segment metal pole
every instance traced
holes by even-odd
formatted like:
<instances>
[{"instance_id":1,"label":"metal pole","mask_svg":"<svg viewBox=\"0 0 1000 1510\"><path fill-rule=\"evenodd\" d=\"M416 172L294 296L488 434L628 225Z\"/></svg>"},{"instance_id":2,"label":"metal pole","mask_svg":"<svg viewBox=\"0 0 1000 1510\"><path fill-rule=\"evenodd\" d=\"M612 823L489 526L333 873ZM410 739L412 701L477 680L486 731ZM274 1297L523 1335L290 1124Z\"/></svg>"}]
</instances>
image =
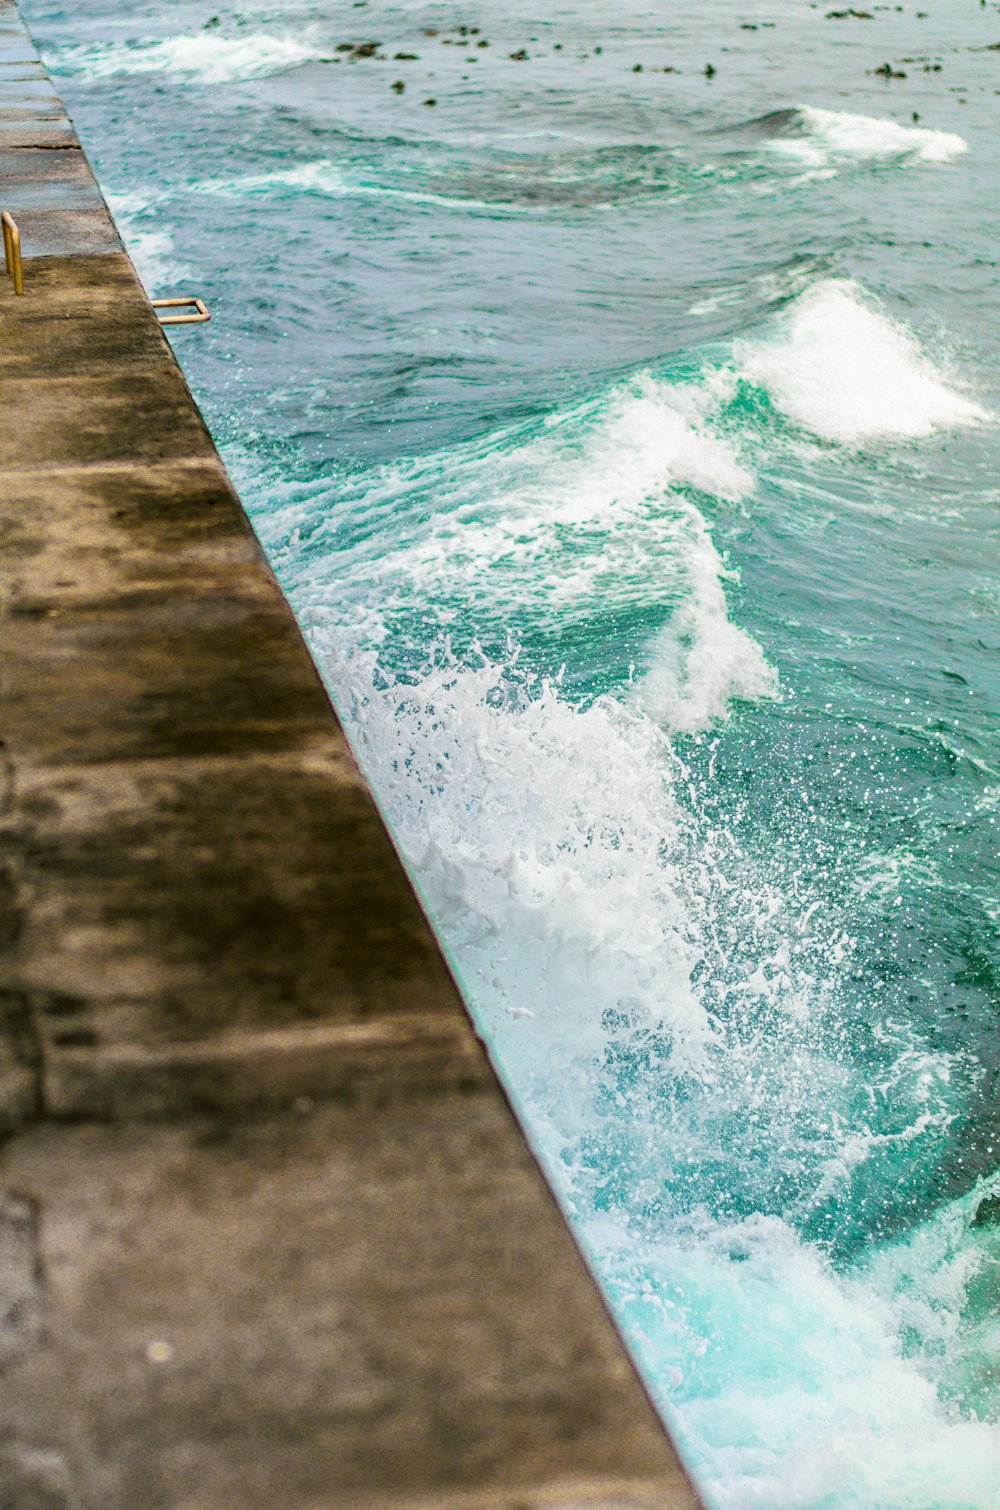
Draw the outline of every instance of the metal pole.
<instances>
[{"instance_id":1,"label":"metal pole","mask_svg":"<svg viewBox=\"0 0 1000 1510\"><path fill-rule=\"evenodd\" d=\"M24 294L23 273L19 229L9 213L5 211L0 216L3 228L4 249L7 272L13 275L15 294L20 295Z\"/></svg>"}]
</instances>

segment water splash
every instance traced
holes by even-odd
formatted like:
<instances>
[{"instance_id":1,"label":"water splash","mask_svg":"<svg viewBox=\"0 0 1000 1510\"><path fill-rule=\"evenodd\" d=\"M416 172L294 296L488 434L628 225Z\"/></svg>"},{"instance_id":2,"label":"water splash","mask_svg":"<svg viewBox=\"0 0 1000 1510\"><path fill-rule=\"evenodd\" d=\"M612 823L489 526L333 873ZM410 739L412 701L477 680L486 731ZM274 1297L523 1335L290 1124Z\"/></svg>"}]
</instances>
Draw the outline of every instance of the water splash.
<instances>
[{"instance_id":1,"label":"water splash","mask_svg":"<svg viewBox=\"0 0 1000 1510\"><path fill-rule=\"evenodd\" d=\"M990 1325L983 1295L1000 1253L995 1232L966 1242L979 1192L912 1226L976 1071L959 1057L938 1052L853 987L855 944L828 900L803 874L744 852L737 835L709 818L707 790L642 710L609 698L573 702L555 681L532 674L514 648L503 663L455 655L443 643L420 674L397 678L380 669L375 652L358 653L334 624L312 631L360 751L561 1198L574 1219L637 1353L712 1501L721 1506L925 1507L928 1482L937 1508L995 1505L998 1435L954 1402L955 1338Z\"/></svg>"},{"instance_id":2,"label":"water splash","mask_svg":"<svg viewBox=\"0 0 1000 1510\"><path fill-rule=\"evenodd\" d=\"M858 285L847 280L825 279L794 302L784 324L769 338L737 342L734 359L745 379L764 388L775 406L796 423L825 440L854 446L885 438L921 438L939 430L979 424L988 419L987 411L961 388L960 383L922 351L911 332L888 316Z\"/></svg>"}]
</instances>

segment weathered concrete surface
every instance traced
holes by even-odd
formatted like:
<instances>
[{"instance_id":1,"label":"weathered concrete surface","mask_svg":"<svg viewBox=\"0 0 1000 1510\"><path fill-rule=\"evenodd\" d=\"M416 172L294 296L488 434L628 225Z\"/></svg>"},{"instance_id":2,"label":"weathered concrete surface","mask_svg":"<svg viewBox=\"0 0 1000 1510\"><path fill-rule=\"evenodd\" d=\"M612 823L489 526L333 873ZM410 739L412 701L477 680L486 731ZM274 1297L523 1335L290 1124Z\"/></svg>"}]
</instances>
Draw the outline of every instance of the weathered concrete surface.
<instances>
[{"instance_id":1,"label":"weathered concrete surface","mask_svg":"<svg viewBox=\"0 0 1000 1510\"><path fill-rule=\"evenodd\" d=\"M16 1140L7 1177L39 1203L46 1233L44 1294L32 1303L25 1257L17 1277L25 1342L0 1404L0 1426L13 1441L57 1458L85 1504L271 1510L276 1506L434 1505L487 1489L511 1505L528 1503L534 1487L573 1492L584 1502L665 1504L662 1453L642 1410L625 1409L632 1378L605 1330L581 1325L594 1299L556 1224L539 1216L537 1176L491 1086L485 1083L457 1095L415 1096L405 1104L360 1092L351 1106L317 1106L296 1117L132 1128L126 1142L115 1128L44 1129ZM35 1318L49 1304L60 1322L47 1346L38 1343ZM617 1440L608 1438L612 1400Z\"/></svg>"},{"instance_id":2,"label":"weathered concrete surface","mask_svg":"<svg viewBox=\"0 0 1000 1510\"><path fill-rule=\"evenodd\" d=\"M118 238L64 114L10 5L0 0L0 202L22 225L26 296L0 284L0 1127L0 1510L659 1510L696 1503L506 1105L299 636Z\"/></svg>"}]
</instances>

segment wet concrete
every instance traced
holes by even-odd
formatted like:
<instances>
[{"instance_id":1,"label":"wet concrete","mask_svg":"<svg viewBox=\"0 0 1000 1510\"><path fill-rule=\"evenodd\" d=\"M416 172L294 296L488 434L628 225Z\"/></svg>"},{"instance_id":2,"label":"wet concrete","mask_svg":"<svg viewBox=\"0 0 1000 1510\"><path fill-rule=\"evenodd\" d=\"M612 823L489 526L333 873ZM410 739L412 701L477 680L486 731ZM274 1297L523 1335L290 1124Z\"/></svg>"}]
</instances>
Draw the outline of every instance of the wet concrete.
<instances>
[{"instance_id":1,"label":"wet concrete","mask_svg":"<svg viewBox=\"0 0 1000 1510\"><path fill-rule=\"evenodd\" d=\"M696 1502L507 1106L301 640L61 109L11 5L0 0L0 203L21 225L26 295L0 277L0 1262L0 1505L9 1510L584 1510L693 1506Z\"/></svg>"}]
</instances>

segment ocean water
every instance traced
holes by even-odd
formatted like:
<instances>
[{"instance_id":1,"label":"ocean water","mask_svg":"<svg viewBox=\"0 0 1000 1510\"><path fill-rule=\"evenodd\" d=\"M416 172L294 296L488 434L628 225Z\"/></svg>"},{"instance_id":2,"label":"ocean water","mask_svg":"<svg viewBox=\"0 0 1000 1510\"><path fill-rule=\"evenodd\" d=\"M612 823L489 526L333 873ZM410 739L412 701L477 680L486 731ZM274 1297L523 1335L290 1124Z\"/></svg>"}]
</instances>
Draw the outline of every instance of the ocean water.
<instances>
[{"instance_id":1,"label":"ocean water","mask_svg":"<svg viewBox=\"0 0 1000 1510\"><path fill-rule=\"evenodd\" d=\"M203 294L215 322L175 336L177 353L308 638L527 1130L710 1506L983 1510L1000 1504L1000 974L997 821L1000 804L1000 410L998 289L1000 6L963 0L831 8L795 0L457 5L424 0L223 5L205 0L21 0L151 292Z\"/></svg>"}]
</instances>

